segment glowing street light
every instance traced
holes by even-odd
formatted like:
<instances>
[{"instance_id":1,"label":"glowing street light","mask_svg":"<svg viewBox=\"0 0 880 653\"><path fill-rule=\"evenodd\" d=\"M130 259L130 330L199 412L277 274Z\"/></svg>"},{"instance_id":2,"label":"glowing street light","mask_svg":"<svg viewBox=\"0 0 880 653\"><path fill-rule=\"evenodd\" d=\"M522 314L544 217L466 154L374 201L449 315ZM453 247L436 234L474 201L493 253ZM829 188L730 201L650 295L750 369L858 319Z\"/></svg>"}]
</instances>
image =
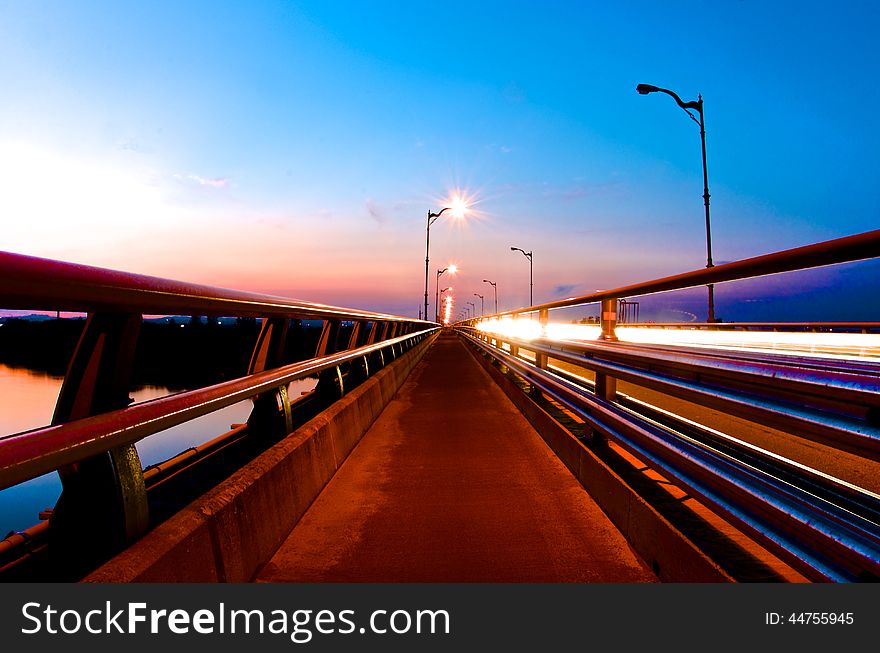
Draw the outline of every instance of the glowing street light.
<instances>
[{"instance_id":1,"label":"glowing street light","mask_svg":"<svg viewBox=\"0 0 880 653\"><path fill-rule=\"evenodd\" d=\"M475 295L481 299L481 317L485 316L484 315L484 296L479 294L480 293L474 293L474 297Z\"/></svg>"},{"instance_id":2,"label":"glowing street light","mask_svg":"<svg viewBox=\"0 0 880 653\"><path fill-rule=\"evenodd\" d=\"M430 227L445 211L451 211L451 215L457 219L463 218L468 207L466 201L461 196L456 196L451 201L449 206L445 207L436 213L431 212L429 208L427 212L425 277L424 300L424 311L425 319L427 319L428 301L429 256L430 234Z\"/></svg>"},{"instance_id":3,"label":"glowing street light","mask_svg":"<svg viewBox=\"0 0 880 653\"><path fill-rule=\"evenodd\" d=\"M530 293L529 306L534 305L533 300L533 253L532 251L527 252L520 248L511 246L511 251L519 251L528 258L530 266Z\"/></svg>"},{"instance_id":4,"label":"glowing street light","mask_svg":"<svg viewBox=\"0 0 880 653\"><path fill-rule=\"evenodd\" d=\"M444 323L448 324L450 322L453 304L452 297L447 295L444 302Z\"/></svg>"},{"instance_id":5,"label":"glowing street light","mask_svg":"<svg viewBox=\"0 0 880 653\"><path fill-rule=\"evenodd\" d=\"M711 244L711 238L708 182L703 104L701 93L696 101L684 102L674 91L646 84L640 84L635 88L639 94L645 95L655 92L662 92L672 97L676 102L700 128L704 190L703 196L704 200L707 250L707 268L713 267ZM708 284L708 322L715 323L714 296L714 284ZM699 121L689 110L696 110L699 115Z\"/></svg>"},{"instance_id":6,"label":"glowing street light","mask_svg":"<svg viewBox=\"0 0 880 653\"><path fill-rule=\"evenodd\" d=\"M489 284L493 287L494 295L495 314L499 313L498 312L497 293L497 283L489 280L484 279L483 282Z\"/></svg>"},{"instance_id":7,"label":"glowing street light","mask_svg":"<svg viewBox=\"0 0 880 653\"><path fill-rule=\"evenodd\" d=\"M452 301L452 297L448 295L445 299L446 305L445 313L448 315L451 311ZM448 287L443 289L438 292L438 297L442 300L443 293L454 289L452 287Z\"/></svg>"},{"instance_id":8,"label":"glowing street light","mask_svg":"<svg viewBox=\"0 0 880 653\"><path fill-rule=\"evenodd\" d=\"M437 291L435 298L435 321L439 321L438 319L439 301L439 284L440 278L447 270L450 274L454 274L459 270L455 264L451 264L447 267L437 271L437 277L435 287Z\"/></svg>"}]
</instances>

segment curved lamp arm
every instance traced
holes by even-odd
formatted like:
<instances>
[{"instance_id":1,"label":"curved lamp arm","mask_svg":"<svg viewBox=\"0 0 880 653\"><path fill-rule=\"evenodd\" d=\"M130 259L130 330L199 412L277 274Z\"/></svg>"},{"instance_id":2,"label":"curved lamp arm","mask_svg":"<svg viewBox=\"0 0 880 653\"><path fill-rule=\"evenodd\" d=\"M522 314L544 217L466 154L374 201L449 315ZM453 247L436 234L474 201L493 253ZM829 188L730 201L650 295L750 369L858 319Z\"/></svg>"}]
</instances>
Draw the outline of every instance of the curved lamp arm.
<instances>
[{"instance_id":1,"label":"curved lamp arm","mask_svg":"<svg viewBox=\"0 0 880 653\"><path fill-rule=\"evenodd\" d=\"M701 119L703 114L702 99L700 95L697 101L684 102L677 93L671 90L647 84L638 84L636 90L639 94L646 95L653 92L661 92L671 96L682 109L687 113L690 118L702 126L701 121L696 119L690 112L689 109L693 109L699 112Z\"/></svg>"},{"instance_id":2,"label":"curved lamp arm","mask_svg":"<svg viewBox=\"0 0 880 653\"><path fill-rule=\"evenodd\" d=\"M435 213L428 210L428 217L429 225L433 223L440 215L452 207L445 207L439 211Z\"/></svg>"}]
</instances>

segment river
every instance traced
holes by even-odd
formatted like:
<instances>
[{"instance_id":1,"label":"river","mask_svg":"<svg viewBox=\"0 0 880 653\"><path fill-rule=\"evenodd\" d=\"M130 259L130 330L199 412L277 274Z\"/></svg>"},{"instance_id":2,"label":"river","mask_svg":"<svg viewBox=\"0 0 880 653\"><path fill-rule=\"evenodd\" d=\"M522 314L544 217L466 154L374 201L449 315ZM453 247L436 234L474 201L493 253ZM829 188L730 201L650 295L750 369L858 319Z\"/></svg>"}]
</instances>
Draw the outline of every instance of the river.
<instances>
[{"instance_id":1,"label":"river","mask_svg":"<svg viewBox=\"0 0 880 653\"><path fill-rule=\"evenodd\" d=\"M63 378L21 368L13 368L0 364L0 437L48 425L51 420ZM143 466L163 461L190 447L207 441L229 430L231 425L246 421L251 409L251 401L247 400L150 436L136 445ZM62 488L57 473L53 472L5 490L0 490L0 539L11 530L21 530L38 523L38 512L54 505ZM172 394L169 388L150 386L138 389L130 394L137 403ZM292 397L314 388L314 380L308 379L291 384Z\"/></svg>"}]
</instances>

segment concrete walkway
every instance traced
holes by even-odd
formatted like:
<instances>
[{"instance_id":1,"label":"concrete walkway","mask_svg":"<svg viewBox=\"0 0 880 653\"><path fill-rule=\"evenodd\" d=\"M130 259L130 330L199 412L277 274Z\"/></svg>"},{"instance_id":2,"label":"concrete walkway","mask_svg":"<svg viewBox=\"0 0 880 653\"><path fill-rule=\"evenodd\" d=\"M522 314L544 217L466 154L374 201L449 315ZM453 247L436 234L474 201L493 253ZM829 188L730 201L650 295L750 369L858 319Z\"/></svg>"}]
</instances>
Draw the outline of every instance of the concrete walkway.
<instances>
[{"instance_id":1,"label":"concrete walkway","mask_svg":"<svg viewBox=\"0 0 880 653\"><path fill-rule=\"evenodd\" d=\"M589 496L454 335L440 337L268 564L257 575L258 582L656 582L655 578Z\"/></svg>"}]
</instances>

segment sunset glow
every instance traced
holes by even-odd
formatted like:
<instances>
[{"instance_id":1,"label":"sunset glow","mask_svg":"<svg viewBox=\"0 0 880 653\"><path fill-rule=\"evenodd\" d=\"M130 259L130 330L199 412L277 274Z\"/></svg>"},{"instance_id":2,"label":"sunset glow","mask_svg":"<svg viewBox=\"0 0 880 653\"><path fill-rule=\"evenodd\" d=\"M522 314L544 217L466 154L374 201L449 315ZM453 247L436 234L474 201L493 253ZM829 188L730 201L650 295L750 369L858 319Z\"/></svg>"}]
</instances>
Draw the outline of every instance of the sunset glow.
<instances>
[{"instance_id":1,"label":"sunset glow","mask_svg":"<svg viewBox=\"0 0 880 653\"><path fill-rule=\"evenodd\" d=\"M85 160L42 147L20 143L11 143L0 147L0 211L5 216L1 248L26 253L53 251L71 248L100 248L120 239L184 222L189 218L190 212L173 202L169 188L164 187L154 171L117 164L112 158Z\"/></svg>"}]
</instances>

